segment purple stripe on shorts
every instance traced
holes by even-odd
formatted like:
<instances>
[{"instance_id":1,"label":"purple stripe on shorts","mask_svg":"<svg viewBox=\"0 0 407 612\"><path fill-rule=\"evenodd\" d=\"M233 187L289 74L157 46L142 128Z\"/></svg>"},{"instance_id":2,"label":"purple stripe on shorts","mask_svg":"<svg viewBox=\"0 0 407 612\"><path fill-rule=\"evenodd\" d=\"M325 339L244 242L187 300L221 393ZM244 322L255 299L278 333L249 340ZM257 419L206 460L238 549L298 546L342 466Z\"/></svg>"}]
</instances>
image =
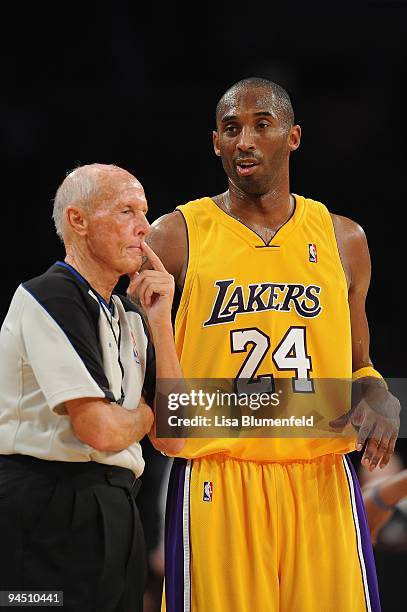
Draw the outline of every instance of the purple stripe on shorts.
<instances>
[{"instance_id":1,"label":"purple stripe on shorts","mask_svg":"<svg viewBox=\"0 0 407 612\"><path fill-rule=\"evenodd\" d=\"M366 517L362 494L357 476L353 466L349 458L344 456L351 473L353 484L359 527L361 539L363 557L366 569L366 574L370 599L371 608L372 612L379 612L381 611L375 564L371 539Z\"/></svg>"},{"instance_id":2,"label":"purple stripe on shorts","mask_svg":"<svg viewBox=\"0 0 407 612\"><path fill-rule=\"evenodd\" d=\"M175 458L173 464L171 471L168 488L165 519L165 580L166 612L182 612L184 608L184 561L183 538L183 505L185 473L187 463L187 459Z\"/></svg>"}]
</instances>

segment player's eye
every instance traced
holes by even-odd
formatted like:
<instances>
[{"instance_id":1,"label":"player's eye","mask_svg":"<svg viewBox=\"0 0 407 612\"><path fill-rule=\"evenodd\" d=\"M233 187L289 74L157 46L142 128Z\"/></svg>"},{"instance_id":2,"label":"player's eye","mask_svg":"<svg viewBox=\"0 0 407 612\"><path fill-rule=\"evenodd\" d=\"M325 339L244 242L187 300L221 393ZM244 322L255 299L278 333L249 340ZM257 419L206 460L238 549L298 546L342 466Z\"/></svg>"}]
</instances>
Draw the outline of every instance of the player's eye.
<instances>
[{"instance_id":1,"label":"player's eye","mask_svg":"<svg viewBox=\"0 0 407 612\"><path fill-rule=\"evenodd\" d=\"M266 128L270 125L269 122L265 121L262 121L258 123L258 127L262 128L260 129L264 129Z\"/></svg>"},{"instance_id":2,"label":"player's eye","mask_svg":"<svg viewBox=\"0 0 407 612\"><path fill-rule=\"evenodd\" d=\"M224 130L225 132L226 133L232 135L236 133L237 129L238 129L236 125L226 125Z\"/></svg>"}]
</instances>

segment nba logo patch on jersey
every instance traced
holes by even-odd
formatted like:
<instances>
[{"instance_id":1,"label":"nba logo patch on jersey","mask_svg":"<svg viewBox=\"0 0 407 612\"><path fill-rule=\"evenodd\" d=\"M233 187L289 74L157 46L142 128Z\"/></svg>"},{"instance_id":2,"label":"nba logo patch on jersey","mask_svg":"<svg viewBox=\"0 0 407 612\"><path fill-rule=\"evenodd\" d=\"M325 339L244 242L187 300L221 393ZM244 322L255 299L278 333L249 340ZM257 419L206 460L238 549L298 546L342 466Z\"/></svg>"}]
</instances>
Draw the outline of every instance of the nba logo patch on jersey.
<instances>
[{"instance_id":1,"label":"nba logo patch on jersey","mask_svg":"<svg viewBox=\"0 0 407 612\"><path fill-rule=\"evenodd\" d=\"M203 501L211 502L212 501L213 489L213 483L211 482L206 481L204 482Z\"/></svg>"},{"instance_id":2,"label":"nba logo patch on jersey","mask_svg":"<svg viewBox=\"0 0 407 612\"><path fill-rule=\"evenodd\" d=\"M309 246L309 261L312 263L317 263L317 248L315 243L311 243L307 246Z\"/></svg>"}]
</instances>

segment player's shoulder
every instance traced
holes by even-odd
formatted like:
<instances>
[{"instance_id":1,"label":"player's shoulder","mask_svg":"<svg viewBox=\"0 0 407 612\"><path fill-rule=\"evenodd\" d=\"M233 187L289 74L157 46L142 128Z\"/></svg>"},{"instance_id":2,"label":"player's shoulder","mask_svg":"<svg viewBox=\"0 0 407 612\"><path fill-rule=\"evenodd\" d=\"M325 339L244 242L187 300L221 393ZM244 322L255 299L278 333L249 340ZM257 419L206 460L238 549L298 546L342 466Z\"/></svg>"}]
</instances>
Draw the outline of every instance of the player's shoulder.
<instances>
[{"instance_id":1,"label":"player's shoulder","mask_svg":"<svg viewBox=\"0 0 407 612\"><path fill-rule=\"evenodd\" d=\"M366 235L364 230L359 223L345 216L330 212L330 214L337 239L354 244L364 244L366 241Z\"/></svg>"},{"instance_id":2,"label":"player's shoulder","mask_svg":"<svg viewBox=\"0 0 407 612\"><path fill-rule=\"evenodd\" d=\"M151 233L163 233L167 234L176 233L180 231L185 231L185 222L184 213L198 209L205 205L205 201L209 199L205 197L192 200L178 206L172 211L161 216L154 221L151 226Z\"/></svg>"},{"instance_id":3,"label":"player's shoulder","mask_svg":"<svg viewBox=\"0 0 407 612\"><path fill-rule=\"evenodd\" d=\"M175 209L174 211L165 214L157 218L151 225L151 233L155 234L158 233L167 233L172 232L177 230L184 225L182 215L178 209Z\"/></svg>"},{"instance_id":4,"label":"player's shoulder","mask_svg":"<svg viewBox=\"0 0 407 612\"><path fill-rule=\"evenodd\" d=\"M151 226L147 241L149 245L159 257L164 265L167 271L174 276L178 289L182 289L185 277L188 260L189 239L188 235L189 227L187 220L192 210L192 216L195 216L195 207L199 205L201 212L205 202L205 197L198 200L190 201L171 212L163 215L156 220ZM152 268L148 260L143 263L142 270Z\"/></svg>"},{"instance_id":5,"label":"player's shoulder","mask_svg":"<svg viewBox=\"0 0 407 612\"><path fill-rule=\"evenodd\" d=\"M331 211L330 206L323 202L319 200L305 196L295 196L298 197L303 197L306 208L322 209L327 212L330 216L334 225L343 232L351 234L356 236L365 233L359 223L349 218L335 213Z\"/></svg>"},{"instance_id":6,"label":"player's shoulder","mask_svg":"<svg viewBox=\"0 0 407 612\"><path fill-rule=\"evenodd\" d=\"M181 211L199 209L207 207L210 202L212 198L208 196L204 196L189 201L185 203L178 206L177 209Z\"/></svg>"},{"instance_id":7,"label":"player's shoulder","mask_svg":"<svg viewBox=\"0 0 407 612\"><path fill-rule=\"evenodd\" d=\"M176 210L159 217L151 226L150 231L147 237L147 243L157 254L161 259L173 251L181 246L186 246L187 242L187 232L184 218L180 212ZM167 269L166 262L163 262Z\"/></svg>"},{"instance_id":8,"label":"player's shoulder","mask_svg":"<svg viewBox=\"0 0 407 612\"><path fill-rule=\"evenodd\" d=\"M310 198L305 198L306 206L316 209L318 208L322 211L324 215L328 215L332 222L335 236L341 257L344 263L350 258L354 259L364 254L368 251L366 233L360 224L354 220L348 217L332 212L328 206L324 203Z\"/></svg>"}]
</instances>

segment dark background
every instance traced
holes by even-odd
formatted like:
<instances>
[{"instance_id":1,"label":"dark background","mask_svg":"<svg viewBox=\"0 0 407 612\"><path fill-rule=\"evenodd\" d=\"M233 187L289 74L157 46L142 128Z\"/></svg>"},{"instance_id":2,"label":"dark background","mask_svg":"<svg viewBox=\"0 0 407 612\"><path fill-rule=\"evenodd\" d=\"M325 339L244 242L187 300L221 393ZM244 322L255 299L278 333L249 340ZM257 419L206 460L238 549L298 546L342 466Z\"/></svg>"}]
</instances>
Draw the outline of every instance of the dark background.
<instances>
[{"instance_id":1,"label":"dark background","mask_svg":"<svg viewBox=\"0 0 407 612\"><path fill-rule=\"evenodd\" d=\"M3 266L5 277L0 315L2 319L17 283L37 274L63 254L51 222L52 199L65 174L76 165L98 161L119 164L134 173L143 182L150 205L149 221L189 199L224 191L226 184L221 164L212 151L211 139L216 101L230 84L246 76L263 76L279 82L289 91L303 134L301 149L292 156L292 191L326 202L331 211L356 219L367 233L373 264L373 275L367 307L372 334L372 356L378 369L388 376L405 376L405 358L402 346L404 312L403 293L405 282L404 218L405 122L406 2L330 3L329 11L316 5L249 7L242 11L223 9L201 11L199 6L179 14L173 7L151 7L149 16L140 17L137 6L119 2L115 9L75 10L74 5L61 6L61 14L16 9L13 17L2 21L1 78L2 89L0 130L4 159L2 185Z\"/></svg>"},{"instance_id":2,"label":"dark background","mask_svg":"<svg viewBox=\"0 0 407 612\"><path fill-rule=\"evenodd\" d=\"M289 92L303 133L301 149L292 156L292 191L323 201L334 212L353 218L366 229L374 270L367 305L371 334L371 355L377 369L388 377L405 377L405 240L404 218L406 54L407 3L388 0L372 2L287 3L286 7L272 3L262 4L248 3L243 10L231 5L201 6L195 3L182 10L178 4L145 6L141 16L139 4L118 2L111 6L62 4L53 9L17 6L1 10L1 134L3 159L1 214L3 281L0 315L2 321L17 284L40 273L63 254L51 222L52 197L67 172L77 165L94 162L116 163L134 173L143 182L150 205L149 221L185 201L225 190L226 182L219 160L213 155L211 141L216 101L233 82L248 76L262 76L281 83ZM398 448L405 455L403 442Z\"/></svg>"}]
</instances>

